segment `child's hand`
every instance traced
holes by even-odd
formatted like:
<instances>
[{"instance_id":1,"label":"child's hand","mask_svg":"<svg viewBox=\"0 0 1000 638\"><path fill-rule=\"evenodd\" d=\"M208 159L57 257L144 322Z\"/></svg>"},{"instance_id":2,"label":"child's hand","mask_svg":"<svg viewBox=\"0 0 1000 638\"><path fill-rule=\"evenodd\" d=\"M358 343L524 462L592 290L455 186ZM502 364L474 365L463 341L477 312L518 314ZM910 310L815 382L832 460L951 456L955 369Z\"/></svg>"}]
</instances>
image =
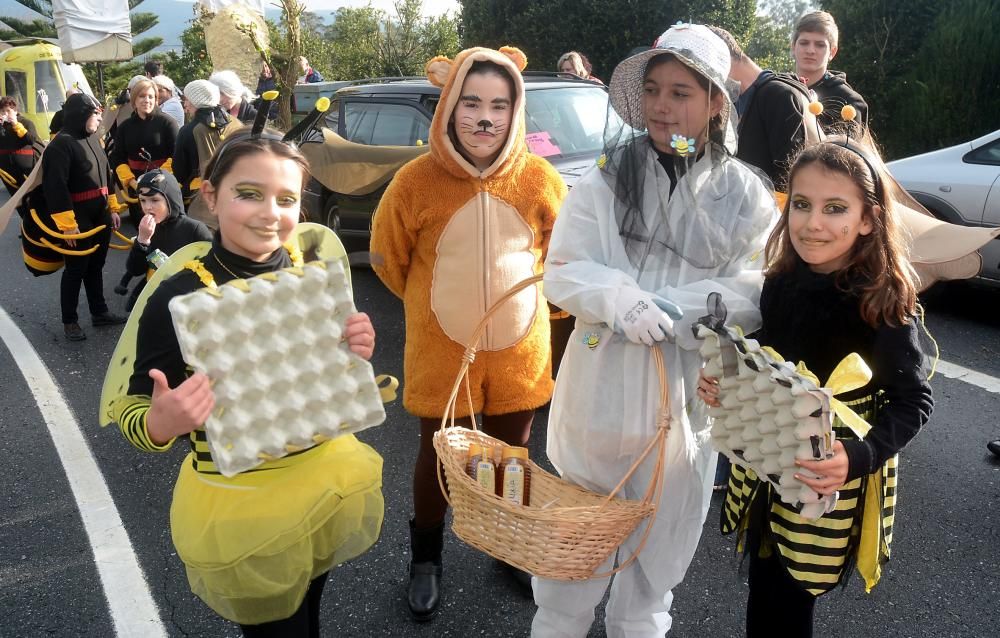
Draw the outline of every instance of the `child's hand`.
<instances>
[{"instance_id":1,"label":"child's hand","mask_svg":"<svg viewBox=\"0 0 1000 638\"><path fill-rule=\"evenodd\" d=\"M156 221L153 215L148 214L143 216L139 223L138 230L138 242L144 245L149 245L156 228Z\"/></svg>"},{"instance_id":2,"label":"child's hand","mask_svg":"<svg viewBox=\"0 0 1000 638\"><path fill-rule=\"evenodd\" d=\"M214 408L215 398L208 377L202 373L195 373L175 388L171 390L163 372L157 369L148 371L153 383L151 406L146 416L147 428L150 438L156 445L162 445L175 437L187 434L204 424Z\"/></svg>"},{"instance_id":3,"label":"child's hand","mask_svg":"<svg viewBox=\"0 0 1000 638\"><path fill-rule=\"evenodd\" d=\"M700 370L697 390L697 394L709 407L720 407L721 405L718 400L719 390L718 379L714 377L708 377L704 375L704 371Z\"/></svg>"},{"instance_id":4,"label":"child's hand","mask_svg":"<svg viewBox=\"0 0 1000 638\"><path fill-rule=\"evenodd\" d=\"M350 350L365 360L369 360L373 354L375 342L375 331L370 319L366 313L359 312L348 317L345 326L344 340L348 343Z\"/></svg>"},{"instance_id":5,"label":"child's hand","mask_svg":"<svg viewBox=\"0 0 1000 638\"><path fill-rule=\"evenodd\" d=\"M820 478L812 479L796 472L795 477L821 495L830 495L842 488L847 478L849 467L849 460L843 445L841 441L834 441L834 454L830 459L822 460L796 460L796 465L813 473Z\"/></svg>"}]
</instances>

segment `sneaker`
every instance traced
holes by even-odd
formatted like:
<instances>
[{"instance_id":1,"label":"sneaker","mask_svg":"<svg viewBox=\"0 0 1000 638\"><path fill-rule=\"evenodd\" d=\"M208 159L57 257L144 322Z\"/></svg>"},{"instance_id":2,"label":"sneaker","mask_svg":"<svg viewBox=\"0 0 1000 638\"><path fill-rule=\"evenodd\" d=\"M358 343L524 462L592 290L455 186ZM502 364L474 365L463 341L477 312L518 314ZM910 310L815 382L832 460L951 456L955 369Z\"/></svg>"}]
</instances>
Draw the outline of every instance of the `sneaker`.
<instances>
[{"instance_id":1,"label":"sneaker","mask_svg":"<svg viewBox=\"0 0 1000 638\"><path fill-rule=\"evenodd\" d=\"M86 335L78 323L69 323L64 325L64 331L66 338L70 341L81 341L86 339Z\"/></svg>"},{"instance_id":2,"label":"sneaker","mask_svg":"<svg viewBox=\"0 0 1000 638\"><path fill-rule=\"evenodd\" d=\"M106 312L104 313L92 316L92 324L96 327L102 326L117 325L123 324L127 322L127 317L114 314L110 312Z\"/></svg>"}]
</instances>

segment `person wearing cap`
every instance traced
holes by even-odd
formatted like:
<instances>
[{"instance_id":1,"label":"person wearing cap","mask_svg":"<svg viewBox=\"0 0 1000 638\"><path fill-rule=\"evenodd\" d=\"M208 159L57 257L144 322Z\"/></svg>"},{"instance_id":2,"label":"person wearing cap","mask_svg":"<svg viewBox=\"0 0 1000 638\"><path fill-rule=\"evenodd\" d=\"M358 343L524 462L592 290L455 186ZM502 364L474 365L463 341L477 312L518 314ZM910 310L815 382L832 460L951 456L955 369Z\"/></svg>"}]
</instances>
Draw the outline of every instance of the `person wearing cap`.
<instances>
[{"instance_id":1,"label":"person wearing cap","mask_svg":"<svg viewBox=\"0 0 1000 638\"><path fill-rule=\"evenodd\" d=\"M739 85L739 96L735 105L739 116L737 157L765 172L780 192L785 193L788 167L791 157L807 141L807 131L804 119L810 98L806 87L797 76L763 69L745 53L732 35L724 29L713 26L709 28L726 43L731 57L730 78Z\"/></svg>"},{"instance_id":2,"label":"person wearing cap","mask_svg":"<svg viewBox=\"0 0 1000 638\"><path fill-rule=\"evenodd\" d=\"M77 309L81 284L85 289L93 326L102 326L125 323L125 318L110 312L103 292L103 270L112 231L120 226L117 198L108 192L113 184L107 157L95 135L101 123L102 111L100 104L91 96L80 93L69 97L64 106L64 124L62 130L47 146L41 158L43 188L36 189L32 206L50 220L48 226L68 235L84 234L88 231L103 226L101 231L89 237L62 239L65 266L60 287L61 311L65 336L72 341L84 340L86 336L79 324Z\"/></svg>"},{"instance_id":3,"label":"person wearing cap","mask_svg":"<svg viewBox=\"0 0 1000 638\"><path fill-rule=\"evenodd\" d=\"M212 233L202 222L192 219L185 214L181 190L176 178L167 171L157 168L147 172L138 178L136 190L143 215L138 225L138 234L129 252L126 263L126 277L131 278L147 275L131 292L127 308L131 309L151 272L148 258L156 249L169 256L182 247L197 241L212 241Z\"/></svg>"},{"instance_id":4,"label":"person wearing cap","mask_svg":"<svg viewBox=\"0 0 1000 638\"><path fill-rule=\"evenodd\" d=\"M32 122L18 114L16 101L7 95L0 98L0 176L10 195L14 195L24 182L33 169L41 151L41 141ZM25 211L22 207L20 211L22 218Z\"/></svg>"},{"instance_id":5,"label":"person wearing cap","mask_svg":"<svg viewBox=\"0 0 1000 638\"><path fill-rule=\"evenodd\" d=\"M176 95L176 88L172 79L164 75L157 75L151 79L157 87L157 101L161 111L166 115L172 118L177 124L178 128L184 126L185 122L184 110L180 100Z\"/></svg>"},{"instance_id":6,"label":"person wearing cap","mask_svg":"<svg viewBox=\"0 0 1000 638\"><path fill-rule=\"evenodd\" d=\"M220 95L220 105L229 115L245 124L251 124L256 116L257 110L246 98L248 91L234 71L228 70L214 72L208 79L219 87Z\"/></svg>"},{"instance_id":7,"label":"person wearing cap","mask_svg":"<svg viewBox=\"0 0 1000 638\"><path fill-rule=\"evenodd\" d=\"M576 326L563 355L549 412L547 455L564 480L604 495L612 492L663 427L667 428L663 459L653 451L622 486L621 498L642 500L661 461L661 494L646 537L646 520L595 571L605 575L618 564L625 567L614 576L605 615L607 636L661 637L670 629L672 590L682 581L696 549L709 506L715 455L708 441L708 409L694 400L701 360L692 326L705 314L708 295L721 293L731 321L752 332L760 323L761 253L777 214L769 182L733 156L735 140L731 125L730 58L726 44L703 25L677 24L662 34L653 47L621 61L611 77L604 155L572 188L556 220L545 264L544 293L550 302L576 316ZM534 578L534 596L538 609L531 628L535 638L587 636L611 577L571 582ZM653 349L662 353L669 404L661 417L660 381Z\"/></svg>"},{"instance_id":8,"label":"person wearing cap","mask_svg":"<svg viewBox=\"0 0 1000 638\"><path fill-rule=\"evenodd\" d=\"M219 144L232 119L220 106L220 92L218 86L207 80L194 80L186 85L184 89L185 100L192 112L191 120L180 129L178 136L173 159L173 173L181 185L185 198L188 202L199 190L203 168ZM197 219L201 219L200 215L193 215Z\"/></svg>"},{"instance_id":9,"label":"person wearing cap","mask_svg":"<svg viewBox=\"0 0 1000 638\"><path fill-rule=\"evenodd\" d=\"M129 222L136 227L144 213L134 195L138 177L149 170L162 167L170 171L178 130L176 122L161 112L157 105L157 89L151 80L140 80L131 90L130 102L133 114L116 128L112 149L109 155L109 161L125 193L131 193L129 205Z\"/></svg>"}]
</instances>

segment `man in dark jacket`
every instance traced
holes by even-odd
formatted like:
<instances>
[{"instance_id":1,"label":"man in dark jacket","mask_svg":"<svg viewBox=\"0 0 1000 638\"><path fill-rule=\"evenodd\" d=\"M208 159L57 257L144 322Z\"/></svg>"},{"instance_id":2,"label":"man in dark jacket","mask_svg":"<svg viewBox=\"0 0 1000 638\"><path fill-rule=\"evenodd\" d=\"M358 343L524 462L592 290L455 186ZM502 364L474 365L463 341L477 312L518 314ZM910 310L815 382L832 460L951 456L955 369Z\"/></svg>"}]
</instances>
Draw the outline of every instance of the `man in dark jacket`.
<instances>
[{"instance_id":1,"label":"man in dark jacket","mask_svg":"<svg viewBox=\"0 0 1000 638\"><path fill-rule=\"evenodd\" d=\"M109 188L112 183L107 157L95 135L101 123L102 111L100 104L92 97L81 93L69 97L63 107L64 119L62 130L49 144L42 156L42 188L36 190L35 208L43 212L60 234L77 235L103 226L102 230L91 236L57 240L62 244L65 264L61 282L61 309L65 335L69 340L79 341L87 338L78 322L77 308L81 284L85 289L93 325L100 326L125 323L126 318L109 312L103 289L103 269L113 228L118 228L120 221L117 212L109 211ZM117 207L112 195L111 205Z\"/></svg>"},{"instance_id":2,"label":"man in dark jacket","mask_svg":"<svg viewBox=\"0 0 1000 638\"><path fill-rule=\"evenodd\" d=\"M764 70L745 54L732 35L726 30L714 26L709 28L723 39L730 51L731 61L730 79L740 84L740 94L735 106L739 117L737 158L760 169L768 175L777 191L785 192L789 165L792 156L805 142L803 115L808 99L806 86L794 76Z\"/></svg>"},{"instance_id":3,"label":"man in dark jacket","mask_svg":"<svg viewBox=\"0 0 1000 638\"><path fill-rule=\"evenodd\" d=\"M796 24L792 39L791 52L796 64L796 74L802 78L824 108L818 119L825 132L844 127L841 110L846 104L854 107L856 114L855 122L863 126L867 125L868 106L862 96L849 85L843 72L829 70L828 65L837 54L839 31L832 15L823 11L815 11L802 16Z\"/></svg>"}]
</instances>

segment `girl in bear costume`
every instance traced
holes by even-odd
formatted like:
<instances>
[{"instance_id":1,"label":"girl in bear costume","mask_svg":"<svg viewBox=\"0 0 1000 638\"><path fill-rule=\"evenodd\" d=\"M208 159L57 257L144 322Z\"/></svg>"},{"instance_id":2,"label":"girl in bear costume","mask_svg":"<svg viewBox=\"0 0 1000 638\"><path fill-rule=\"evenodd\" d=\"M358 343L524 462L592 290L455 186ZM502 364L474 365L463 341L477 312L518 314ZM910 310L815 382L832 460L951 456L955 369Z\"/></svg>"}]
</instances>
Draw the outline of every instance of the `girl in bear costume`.
<instances>
[{"instance_id":1,"label":"girl in bear costume","mask_svg":"<svg viewBox=\"0 0 1000 638\"><path fill-rule=\"evenodd\" d=\"M518 282L540 272L554 221L567 187L549 162L526 151L524 116L525 91L520 71L526 66L525 55L514 47L501 49L469 48L452 60L436 56L425 67L430 81L443 89L430 131L430 152L402 167L388 188L373 219L371 250L384 258L374 270L390 290L403 300L406 320L404 407L421 420L421 437L414 473L414 518L410 521L412 555L408 601L415 620L431 620L439 607L443 526L447 506L438 484L432 436L439 426L466 346L477 323L495 301ZM535 286L513 297L492 318L479 343L477 357L469 369L473 406L483 417L483 430L513 446L526 445L535 409L548 401L552 390L549 316L546 302ZM456 416L471 418L461 401Z\"/></svg>"}]
</instances>

